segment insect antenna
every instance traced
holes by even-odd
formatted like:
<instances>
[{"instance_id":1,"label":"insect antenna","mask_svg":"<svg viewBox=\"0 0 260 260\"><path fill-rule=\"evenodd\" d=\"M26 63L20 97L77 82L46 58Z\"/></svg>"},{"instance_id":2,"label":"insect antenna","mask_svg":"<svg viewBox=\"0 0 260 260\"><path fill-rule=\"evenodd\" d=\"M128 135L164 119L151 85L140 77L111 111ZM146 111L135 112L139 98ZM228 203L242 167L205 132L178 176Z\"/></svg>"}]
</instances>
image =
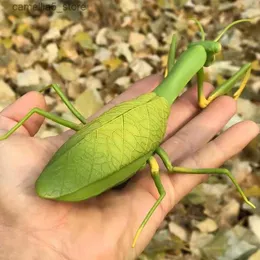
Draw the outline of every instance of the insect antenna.
<instances>
[{"instance_id":1,"label":"insect antenna","mask_svg":"<svg viewBox=\"0 0 260 260\"><path fill-rule=\"evenodd\" d=\"M200 30L201 36L201 40L204 41L205 41L205 32L202 25L201 24L197 19L193 18L189 19L192 20L196 23Z\"/></svg>"},{"instance_id":2,"label":"insect antenna","mask_svg":"<svg viewBox=\"0 0 260 260\"><path fill-rule=\"evenodd\" d=\"M239 23L246 22L250 22L254 19L239 19L241 20L234 21L234 22L230 24L225 28L224 29L217 37L214 41L215 42L219 41L224 34L233 26Z\"/></svg>"}]
</instances>

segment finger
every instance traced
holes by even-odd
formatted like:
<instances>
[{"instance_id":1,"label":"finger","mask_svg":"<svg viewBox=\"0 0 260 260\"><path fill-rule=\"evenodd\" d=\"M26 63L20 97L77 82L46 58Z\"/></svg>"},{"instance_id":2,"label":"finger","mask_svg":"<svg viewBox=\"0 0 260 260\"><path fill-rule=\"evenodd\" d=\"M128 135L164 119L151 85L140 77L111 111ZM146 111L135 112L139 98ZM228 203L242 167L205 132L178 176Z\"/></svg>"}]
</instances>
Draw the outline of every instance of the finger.
<instances>
[{"instance_id":1,"label":"finger","mask_svg":"<svg viewBox=\"0 0 260 260\"><path fill-rule=\"evenodd\" d=\"M203 168L218 167L224 163L227 160L239 152L259 133L259 129L257 125L250 121L242 122L230 128L224 133L208 144L203 148L196 152L194 156L187 159L180 164L183 166L193 168ZM162 202L153 215L141 234L139 241L136 248L136 253L139 254L147 243L150 240L163 219L166 215L179 200L189 192L205 178L201 175L177 174L161 174L162 183L166 191L166 195ZM158 192L152 179L147 172L146 176L142 174L140 179L135 179L131 182L129 184L123 192L127 194L133 200L131 216L133 220L130 228L129 241L130 244L135 232L151 207L159 197Z\"/></svg>"},{"instance_id":2,"label":"finger","mask_svg":"<svg viewBox=\"0 0 260 260\"><path fill-rule=\"evenodd\" d=\"M191 168L213 168L221 166L227 160L238 153L255 137L259 134L259 128L255 122L249 121L244 121L233 126L226 131L215 139L213 140L204 147L182 162L180 165ZM202 175L185 175L178 174L170 176L174 191L174 200L178 201L189 192L198 184L206 178Z\"/></svg>"},{"instance_id":3,"label":"finger","mask_svg":"<svg viewBox=\"0 0 260 260\"><path fill-rule=\"evenodd\" d=\"M46 104L44 98L40 93L36 92L29 92L23 96L3 110L0 114L0 129L8 130L14 126L18 122L32 109L36 107L43 109L46 109ZM32 136L36 134L43 122L44 118L36 114L34 114L25 122L23 126L18 129L17 132L25 134L28 134Z\"/></svg>"},{"instance_id":4,"label":"finger","mask_svg":"<svg viewBox=\"0 0 260 260\"><path fill-rule=\"evenodd\" d=\"M205 109L198 115L194 118L181 129L172 137L165 142L164 142L162 146L167 152L172 161L178 164L178 160L182 160L186 156L198 150L202 146L212 139L226 124L236 112L236 103L234 99L230 97L226 96L222 96L214 101Z\"/></svg>"}]
</instances>

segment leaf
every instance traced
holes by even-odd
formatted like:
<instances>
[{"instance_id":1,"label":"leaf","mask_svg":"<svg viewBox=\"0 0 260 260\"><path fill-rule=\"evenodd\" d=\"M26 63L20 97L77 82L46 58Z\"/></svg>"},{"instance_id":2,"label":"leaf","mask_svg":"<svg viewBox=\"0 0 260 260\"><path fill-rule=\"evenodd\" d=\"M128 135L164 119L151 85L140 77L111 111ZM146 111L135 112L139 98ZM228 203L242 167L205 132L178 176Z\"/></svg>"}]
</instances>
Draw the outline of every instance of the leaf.
<instances>
[{"instance_id":1,"label":"leaf","mask_svg":"<svg viewBox=\"0 0 260 260\"><path fill-rule=\"evenodd\" d=\"M10 38L3 38L5 39L0 39L0 45L2 43L6 49L8 49L12 48L13 44L12 39Z\"/></svg>"},{"instance_id":2,"label":"leaf","mask_svg":"<svg viewBox=\"0 0 260 260\"><path fill-rule=\"evenodd\" d=\"M85 118L87 118L96 112L103 106L103 102L100 96L100 95L96 89L87 89L77 98L75 104L76 108L80 111Z\"/></svg>"},{"instance_id":3,"label":"leaf","mask_svg":"<svg viewBox=\"0 0 260 260\"><path fill-rule=\"evenodd\" d=\"M63 63L55 64L54 65L55 70L59 73L62 78L69 81L73 81L77 79L79 73L77 73L76 69L74 67L71 63L67 62L61 62Z\"/></svg>"},{"instance_id":4,"label":"leaf","mask_svg":"<svg viewBox=\"0 0 260 260\"><path fill-rule=\"evenodd\" d=\"M167 9L172 9L173 7L173 1L171 0L157 0L157 5L158 3L159 7Z\"/></svg>"},{"instance_id":5,"label":"leaf","mask_svg":"<svg viewBox=\"0 0 260 260\"><path fill-rule=\"evenodd\" d=\"M189 0L174 0L174 5L179 8L183 7L188 1Z\"/></svg>"},{"instance_id":6,"label":"leaf","mask_svg":"<svg viewBox=\"0 0 260 260\"><path fill-rule=\"evenodd\" d=\"M165 251L174 250L174 251L178 251L184 249L185 249L186 245L185 244L181 239L176 236L172 235L168 230L162 230L158 232L157 232L150 243L146 248L144 252L148 255L152 256L153 255L160 253L165 253ZM161 258L159 259L163 259L165 258Z\"/></svg>"},{"instance_id":7,"label":"leaf","mask_svg":"<svg viewBox=\"0 0 260 260\"><path fill-rule=\"evenodd\" d=\"M206 257L206 259L217 259L217 257L222 256L224 253L226 249L227 241L228 241L226 235L225 237L225 233L221 231L219 231L212 241L211 241L201 249L203 253Z\"/></svg>"},{"instance_id":8,"label":"leaf","mask_svg":"<svg viewBox=\"0 0 260 260\"><path fill-rule=\"evenodd\" d=\"M260 187L255 185L247 189L244 189L244 192L247 197L260 197Z\"/></svg>"},{"instance_id":9,"label":"leaf","mask_svg":"<svg viewBox=\"0 0 260 260\"><path fill-rule=\"evenodd\" d=\"M249 260L259 260L260 258L260 249L258 249L256 253L255 251L248 259ZM246 258L245 260L247 260Z\"/></svg>"},{"instance_id":10,"label":"leaf","mask_svg":"<svg viewBox=\"0 0 260 260\"><path fill-rule=\"evenodd\" d=\"M259 252L258 256L256 255L258 254L254 254L257 251L257 248L253 248L255 249L251 249L246 252L234 260L257 260L260 258L260 254ZM257 257L258 257L258 258L255 258L253 255L253 254Z\"/></svg>"},{"instance_id":11,"label":"leaf","mask_svg":"<svg viewBox=\"0 0 260 260\"><path fill-rule=\"evenodd\" d=\"M22 35L26 32L27 32L30 27L29 24L23 23L21 24L19 24L16 30L16 34L21 35Z\"/></svg>"},{"instance_id":12,"label":"leaf","mask_svg":"<svg viewBox=\"0 0 260 260\"><path fill-rule=\"evenodd\" d=\"M91 37L90 36L87 32L78 32L74 37L74 41L78 43L79 43L82 48L91 50L95 49L95 46L93 42Z\"/></svg>"},{"instance_id":13,"label":"leaf","mask_svg":"<svg viewBox=\"0 0 260 260\"><path fill-rule=\"evenodd\" d=\"M260 232L259 234L260 226L260 216L256 215L252 215L254 216L250 216L248 220L249 220L249 226L252 231L258 238L258 239L260 243Z\"/></svg>"},{"instance_id":14,"label":"leaf","mask_svg":"<svg viewBox=\"0 0 260 260\"><path fill-rule=\"evenodd\" d=\"M122 65L122 60L118 58L112 58L107 60L106 60L102 62L105 65L109 67L110 71L113 71L119 67L120 67L121 63Z\"/></svg>"},{"instance_id":15,"label":"leaf","mask_svg":"<svg viewBox=\"0 0 260 260\"><path fill-rule=\"evenodd\" d=\"M258 241L252 232L243 226L238 225L233 228L229 230L225 233L226 238L228 239L224 254L217 259L219 260L234 260L239 257L241 256L250 250L255 248Z\"/></svg>"}]
</instances>

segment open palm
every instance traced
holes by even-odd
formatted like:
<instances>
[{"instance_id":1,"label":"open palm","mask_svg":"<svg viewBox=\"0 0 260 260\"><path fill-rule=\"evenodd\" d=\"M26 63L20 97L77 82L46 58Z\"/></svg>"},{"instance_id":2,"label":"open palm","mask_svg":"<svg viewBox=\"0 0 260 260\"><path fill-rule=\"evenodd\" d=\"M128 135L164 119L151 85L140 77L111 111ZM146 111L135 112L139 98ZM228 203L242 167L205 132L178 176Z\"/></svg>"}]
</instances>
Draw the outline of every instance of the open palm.
<instances>
[{"instance_id":1,"label":"open palm","mask_svg":"<svg viewBox=\"0 0 260 260\"><path fill-rule=\"evenodd\" d=\"M123 190L111 190L97 197L78 203L69 203L46 200L37 197L34 186L36 180L52 156L73 132L71 131L58 136L44 139L33 137L39 129L43 121L42 116L34 115L16 133L6 140L0 142L0 259L58 259L68 259L72 260L81 259L135 259L147 245L166 214L171 210L178 201L206 177L199 175L183 175L177 174L169 175L162 173L162 180L167 194L162 203L150 220L141 235L134 250L131 246L134 235L141 222L158 197L158 192L147 169L137 173ZM235 101L228 97L220 97L201 112L197 105L196 88L192 88L180 97L173 105L164 142L162 146L175 164L196 168L217 167L244 148L259 132L258 126L252 122L248 121L237 124L215 139L210 141L230 119L236 110ZM46 108L43 96L35 91L27 94L0 113L0 135L9 129L34 107ZM156 87L161 79L157 74L138 82L128 90L105 107L99 114L118 103L132 98L149 91ZM208 94L213 88L209 85L205 85L205 93Z\"/></svg>"}]
</instances>

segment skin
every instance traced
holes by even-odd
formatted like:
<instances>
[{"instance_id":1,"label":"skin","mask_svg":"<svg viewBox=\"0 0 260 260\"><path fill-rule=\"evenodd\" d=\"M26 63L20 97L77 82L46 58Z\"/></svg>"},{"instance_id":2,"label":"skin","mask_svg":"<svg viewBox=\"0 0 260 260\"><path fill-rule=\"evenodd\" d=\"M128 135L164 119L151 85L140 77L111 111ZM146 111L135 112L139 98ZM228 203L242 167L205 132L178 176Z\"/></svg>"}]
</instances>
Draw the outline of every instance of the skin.
<instances>
[{"instance_id":1,"label":"skin","mask_svg":"<svg viewBox=\"0 0 260 260\"><path fill-rule=\"evenodd\" d=\"M43 259L55 260L66 259L72 260L81 259L135 259L147 245L167 213L193 188L204 180L206 176L198 175L162 174L162 181L167 194L141 234L135 248L131 248L133 237L143 218L159 196L149 172L148 168L136 174L123 190L109 191L97 197L78 203L68 203L45 200L36 196L34 189L34 183L51 157L74 131L69 131L59 136L42 139L33 137L37 132L43 121L42 116L34 115L14 135L0 143L0 259L17 260ZM259 128L254 122L246 121L232 127L212 141L210 141L222 128L234 114L236 110L236 103L231 97L219 97L201 112L197 104L197 91L194 86L173 103L165 140L162 146L167 152L174 163L182 166L198 168L219 167L225 161L239 152L259 133ZM10 128L35 106L46 110L46 105L43 96L36 92L30 92L2 111L0 115L0 135ZM149 91L157 86L162 77L158 75L154 75L140 81L110 103L94 116L95 117L114 105ZM209 84L205 84L204 92L207 96L212 89Z\"/></svg>"}]
</instances>

